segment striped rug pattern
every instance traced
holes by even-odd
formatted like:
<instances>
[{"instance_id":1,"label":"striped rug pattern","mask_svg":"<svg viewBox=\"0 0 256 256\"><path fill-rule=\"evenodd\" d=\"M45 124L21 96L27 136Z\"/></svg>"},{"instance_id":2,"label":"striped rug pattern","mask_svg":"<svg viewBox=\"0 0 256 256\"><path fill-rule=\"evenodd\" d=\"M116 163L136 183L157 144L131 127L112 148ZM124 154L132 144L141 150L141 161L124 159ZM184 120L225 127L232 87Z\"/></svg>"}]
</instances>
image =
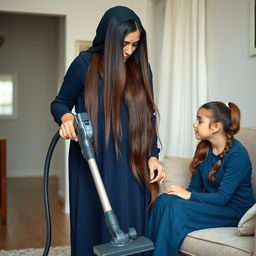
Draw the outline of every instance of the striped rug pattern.
<instances>
[{"instance_id":1,"label":"striped rug pattern","mask_svg":"<svg viewBox=\"0 0 256 256\"><path fill-rule=\"evenodd\" d=\"M44 249L42 248L27 248L29 249L11 250L8 251L4 250L0 250L0 256L42 256L44 251ZM70 246L58 246L56 247L51 247L49 252L48 256L69 256L71 255Z\"/></svg>"}]
</instances>

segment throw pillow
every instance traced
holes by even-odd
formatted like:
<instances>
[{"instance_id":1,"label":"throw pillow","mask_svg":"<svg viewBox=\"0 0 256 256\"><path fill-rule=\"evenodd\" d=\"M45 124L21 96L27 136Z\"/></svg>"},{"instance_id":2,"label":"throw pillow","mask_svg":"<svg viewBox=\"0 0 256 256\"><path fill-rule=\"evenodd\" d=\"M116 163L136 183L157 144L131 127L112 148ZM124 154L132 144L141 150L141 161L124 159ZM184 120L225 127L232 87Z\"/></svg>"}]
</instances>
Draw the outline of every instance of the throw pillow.
<instances>
[{"instance_id":1,"label":"throw pillow","mask_svg":"<svg viewBox=\"0 0 256 256\"><path fill-rule=\"evenodd\" d=\"M254 204L243 216L240 220L238 224L238 230L237 234L240 235L254 235L255 230L256 216L256 204Z\"/></svg>"}]
</instances>

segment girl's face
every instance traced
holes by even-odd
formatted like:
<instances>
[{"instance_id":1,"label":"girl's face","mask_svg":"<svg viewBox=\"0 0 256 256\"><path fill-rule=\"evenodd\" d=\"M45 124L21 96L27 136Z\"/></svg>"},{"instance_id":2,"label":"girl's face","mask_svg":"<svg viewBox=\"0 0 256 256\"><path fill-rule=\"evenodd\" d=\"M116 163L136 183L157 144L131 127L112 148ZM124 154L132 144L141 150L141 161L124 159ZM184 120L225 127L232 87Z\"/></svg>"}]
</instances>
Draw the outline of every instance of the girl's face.
<instances>
[{"instance_id":1,"label":"girl's face","mask_svg":"<svg viewBox=\"0 0 256 256\"><path fill-rule=\"evenodd\" d=\"M195 122L194 121L193 126L195 133L196 139L201 140L209 140L212 135L213 135L214 131L212 126L214 125L212 124L211 123L211 111L208 110L203 108L200 108L197 114L197 118Z\"/></svg>"},{"instance_id":2,"label":"girl's face","mask_svg":"<svg viewBox=\"0 0 256 256\"><path fill-rule=\"evenodd\" d=\"M134 31L126 35L125 39L124 37L123 48L123 58L125 62L133 53L136 49L140 39L140 34L139 30Z\"/></svg>"}]
</instances>

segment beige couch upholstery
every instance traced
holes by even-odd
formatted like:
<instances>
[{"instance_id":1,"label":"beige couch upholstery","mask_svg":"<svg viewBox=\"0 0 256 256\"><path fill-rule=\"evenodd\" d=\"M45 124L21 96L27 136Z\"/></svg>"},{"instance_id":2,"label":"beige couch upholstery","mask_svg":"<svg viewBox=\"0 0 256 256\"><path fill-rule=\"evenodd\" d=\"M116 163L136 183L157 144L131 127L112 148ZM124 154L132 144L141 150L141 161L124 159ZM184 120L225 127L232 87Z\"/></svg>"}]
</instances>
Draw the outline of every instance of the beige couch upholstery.
<instances>
[{"instance_id":1,"label":"beige couch upholstery","mask_svg":"<svg viewBox=\"0 0 256 256\"><path fill-rule=\"evenodd\" d=\"M256 236L241 236L237 235L237 227L222 227L220 228L215 228L199 230L189 233L184 240L180 251L181 255L200 256L236 256L251 255L256 256ZM175 157L170 156L165 158L163 162L167 175L164 186L167 186L171 184L179 184L185 187L188 185L191 177L188 167L191 160L192 159ZM236 137L248 150L253 166L253 171L252 180L255 198L256 200L256 127L252 127L248 128L242 128Z\"/></svg>"}]
</instances>

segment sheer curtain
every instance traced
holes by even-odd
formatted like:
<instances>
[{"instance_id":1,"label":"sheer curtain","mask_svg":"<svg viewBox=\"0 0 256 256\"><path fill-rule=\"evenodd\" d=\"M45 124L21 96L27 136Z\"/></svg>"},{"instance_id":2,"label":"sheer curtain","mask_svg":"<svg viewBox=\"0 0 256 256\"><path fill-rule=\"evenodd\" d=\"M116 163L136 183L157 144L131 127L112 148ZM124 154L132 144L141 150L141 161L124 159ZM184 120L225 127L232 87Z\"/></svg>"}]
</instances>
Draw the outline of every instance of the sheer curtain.
<instances>
[{"instance_id":1,"label":"sheer curtain","mask_svg":"<svg viewBox=\"0 0 256 256\"><path fill-rule=\"evenodd\" d=\"M195 119L197 110L199 106L206 102L207 98L206 61L205 50L205 0L165 0L163 11L162 26L158 28L163 39L162 44L158 45L157 63L156 64L157 70L155 78L156 101L160 112L160 122L159 133L163 147L161 155L162 159L165 155L171 155L185 157L192 157L195 149L196 142L193 131L192 124Z\"/></svg>"}]
</instances>

